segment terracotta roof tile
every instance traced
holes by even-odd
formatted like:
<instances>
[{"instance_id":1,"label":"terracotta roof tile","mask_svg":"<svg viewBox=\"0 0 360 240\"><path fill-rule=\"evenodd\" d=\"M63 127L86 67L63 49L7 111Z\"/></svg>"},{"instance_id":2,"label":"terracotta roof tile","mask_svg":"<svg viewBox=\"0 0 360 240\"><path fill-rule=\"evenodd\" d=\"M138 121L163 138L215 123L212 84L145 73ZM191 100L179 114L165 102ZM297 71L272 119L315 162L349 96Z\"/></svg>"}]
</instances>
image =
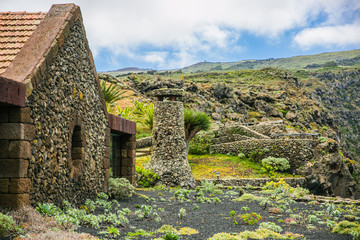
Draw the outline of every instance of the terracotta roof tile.
<instances>
[{"instance_id":1,"label":"terracotta roof tile","mask_svg":"<svg viewBox=\"0 0 360 240\"><path fill-rule=\"evenodd\" d=\"M47 13L39 12L35 13L19 12L0 12L0 74L2 74L11 63L16 56L34 31L43 19Z\"/></svg>"}]
</instances>

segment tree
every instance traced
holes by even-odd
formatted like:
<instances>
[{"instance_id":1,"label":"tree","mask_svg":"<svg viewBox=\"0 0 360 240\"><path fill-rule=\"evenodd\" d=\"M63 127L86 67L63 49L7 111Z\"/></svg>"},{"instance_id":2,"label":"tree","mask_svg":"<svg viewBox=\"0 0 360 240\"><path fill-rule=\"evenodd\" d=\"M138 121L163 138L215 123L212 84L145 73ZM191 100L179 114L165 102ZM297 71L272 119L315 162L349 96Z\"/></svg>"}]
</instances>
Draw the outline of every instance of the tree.
<instances>
[{"instance_id":1,"label":"tree","mask_svg":"<svg viewBox=\"0 0 360 240\"><path fill-rule=\"evenodd\" d=\"M198 111L194 111L190 109L185 109L184 114L185 135L185 139L187 148L187 154L189 147L189 143L199 131L204 130L209 130L211 124L209 116L206 113Z\"/></svg>"},{"instance_id":2,"label":"tree","mask_svg":"<svg viewBox=\"0 0 360 240\"><path fill-rule=\"evenodd\" d=\"M118 101L123 99L126 97L122 95L125 93L120 87L113 83L112 83L108 86L106 86L106 81L102 81L100 85L102 91L104 96L105 101L107 104L108 105L112 105Z\"/></svg>"},{"instance_id":3,"label":"tree","mask_svg":"<svg viewBox=\"0 0 360 240\"><path fill-rule=\"evenodd\" d=\"M147 126L151 131L153 127L153 117L154 107L153 103L140 102L136 100L134 102L135 110L134 108L134 113L137 121L145 126Z\"/></svg>"}]
</instances>

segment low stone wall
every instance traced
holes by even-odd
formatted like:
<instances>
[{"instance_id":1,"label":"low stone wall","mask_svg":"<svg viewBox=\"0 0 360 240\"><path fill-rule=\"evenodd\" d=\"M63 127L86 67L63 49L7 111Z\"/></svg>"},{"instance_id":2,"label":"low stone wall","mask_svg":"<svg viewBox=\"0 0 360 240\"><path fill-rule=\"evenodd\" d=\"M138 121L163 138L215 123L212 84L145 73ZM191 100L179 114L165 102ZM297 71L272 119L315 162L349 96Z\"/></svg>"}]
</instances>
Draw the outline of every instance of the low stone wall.
<instances>
[{"instance_id":1,"label":"low stone wall","mask_svg":"<svg viewBox=\"0 0 360 240\"><path fill-rule=\"evenodd\" d=\"M274 181L268 178L241 178L239 179L214 179L198 180L197 178L196 183L197 185L201 185L201 181L213 181L215 185L216 184L221 184L225 187L231 186L234 187L239 186L244 188L248 185L259 188L266 185L267 181L268 182ZM304 178L283 178L286 183L293 187L299 186L301 187L305 187L306 183L306 179Z\"/></svg>"},{"instance_id":2,"label":"low stone wall","mask_svg":"<svg viewBox=\"0 0 360 240\"><path fill-rule=\"evenodd\" d=\"M237 141L241 141L253 139L253 140L256 138L254 138L239 134L231 134L233 135L228 135L217 137L219 138L214 138L212 141L213 144L219 144L232 142Z\"/></svg>"},{"instance_id":3,"label":"low stone wall","mask_svg":"<svg viewBox=\"0 0 360 240\"><path fill-rule=\"evenodd\" d=\"M319 143L315 140L303 139L297 140L275 139L256 139L252 140L238 141L229 143L217 144L211 146L210 149L213 153L230 154L236 155L240 153L244 153L247 157L251 157L256 160L259 161L264 158L271 156L276 157L282 157L288 159L290 166L289 171L295 170L313 157L313 151L314 147Z\"/></svg>"},{"instance_id":4,"label":"low stone wall","mask_svg":"<svg viewBox=\"0 0 360 240\"><path fill-rule=\"evenodd\" d=\"M212 139L212 144L220 144L233 142L237 141L241 141L259 139L267 139L271 138L267 136L259 133L246 126L235 124L237 125L231 124L233 125L227 125L222 127L221 126L219 130L214 131L215 135L215 139Z\"/></svg>"},{"instance_id":5,"label":"low stone wall","mask_svg":"<svg viewBox=\"0 0 360 240\"><path fill-rule=\"evenodd\" d=\"M149 147L153 146L152 145L152 136L148 137L142 138L136 141L136 148L139 149Z\"/></svg>"}]
</instances>

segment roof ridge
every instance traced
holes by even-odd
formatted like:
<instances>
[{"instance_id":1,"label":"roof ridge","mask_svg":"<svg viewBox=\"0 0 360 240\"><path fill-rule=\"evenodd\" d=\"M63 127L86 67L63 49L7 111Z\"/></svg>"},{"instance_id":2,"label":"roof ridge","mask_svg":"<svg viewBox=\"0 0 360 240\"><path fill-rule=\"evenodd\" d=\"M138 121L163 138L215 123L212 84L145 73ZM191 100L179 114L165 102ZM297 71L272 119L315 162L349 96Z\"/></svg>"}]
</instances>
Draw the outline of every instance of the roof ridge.
<instances>
[{"instance_id":1,"label":"roof ridge","mask_svg":"<svg viewBox=\"0 0 360 240\"><path fill-rule=\"evenodd\" d=\"M11 15L20 14L18 15L22 14L47 14L47 12L41 12L43 11L35 12L29 12L25 11L17 12L8 11L6 12L0 12L0 14L5 14L3 15L8 14L8 15L13 14Z\"/></svg>"}]
</instances>

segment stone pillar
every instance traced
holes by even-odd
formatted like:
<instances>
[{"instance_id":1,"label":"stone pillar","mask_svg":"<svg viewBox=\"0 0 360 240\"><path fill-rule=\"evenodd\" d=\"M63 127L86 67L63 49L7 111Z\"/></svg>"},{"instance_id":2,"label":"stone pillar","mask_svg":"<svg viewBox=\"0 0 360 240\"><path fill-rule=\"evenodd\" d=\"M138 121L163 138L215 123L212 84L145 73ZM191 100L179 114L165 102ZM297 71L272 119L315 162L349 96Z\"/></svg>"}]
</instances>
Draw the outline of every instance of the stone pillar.
<instances>
[{"instance_id":1,"label":"stone pillar","mask_svg":"<svg viewBox=\"0 0 360 240\"><path fill-rule=\"evenodd\" d=\"M178 100L182 95L183 90L177 89L158 89L153 91L152 95L156 97L157 99L154 104L153 125L152 153L151 158L146 168L152 170L161 177L161 183L170 186L178 186L191 188L195 186L195 182L192 173L187 157L184 126L184 114L183 103Z\"/></svg>"},{"instance_id":2,"label":"stone pillar","mask_svg":"<svg viewBox=\"0 0 360 240\"><path fill-rule=\"evenodd\" d=\"M0 186L0 207L5 208L19 209L21 206L30 204L29 199L29 194L31 187L31 181L27 175L29 160L32 156L31 149L31 145L35 132L31 117L29 108L11 107L1 107L0 110Z\"/></svg>"}]
</instances>

